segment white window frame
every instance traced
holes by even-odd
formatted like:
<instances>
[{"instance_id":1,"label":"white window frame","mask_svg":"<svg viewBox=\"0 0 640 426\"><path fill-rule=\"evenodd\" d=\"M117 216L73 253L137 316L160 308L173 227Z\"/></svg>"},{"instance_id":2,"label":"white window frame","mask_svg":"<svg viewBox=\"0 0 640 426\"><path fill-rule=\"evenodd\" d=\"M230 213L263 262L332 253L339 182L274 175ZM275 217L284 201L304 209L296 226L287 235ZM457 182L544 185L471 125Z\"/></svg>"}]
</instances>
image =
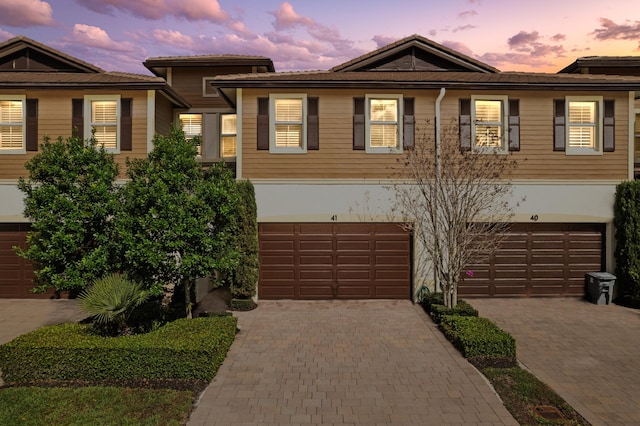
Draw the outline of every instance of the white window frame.
<instances>
[{"instance_id":1,"label":"white window frame","mask_svg":"<svg viewBox=\"0 0 640 426\"><path fill-rule=\"evenodd\" d=\"M0 100L7 101L20 101L22 104L22 147L20 148L0 149L0 155L5 154L26 154L26 95L0 95ZM9 125L9 123L0 123L0 125Z\"/></svg>"},{"instance_id":2,"label":"white window frame","mask_svg":"<svg viewBox=\"0 0 640 426\"><path fill-rule=\"evenodd\" d=\"M373 154L384 154L395 153L399 154L403 152L403 123L404 109L403 94L369 94L365 96L365 152ZM371 124L376 124L371 122L371 100L397 100L397 119L396 123L397 133L397 143L395 147L373 147L370 142L371 140Z\"/></svg>"},{"instance_id":3,"label":"white window frame","mask_svg":"<svg viewBox=\"0 0 640 426\"><path fill-rule=\"evenodd\" d=\"M197 151L197 157L202 157L202 147L204 136L205 114L200 112L179 112L177 115L178 121L183 132L186 140L190 140L196 137L200 137L200 144L196 147ZM185 129L181 115L196 115L200 116L200 133L198 134L186 133Z\"/></svg>"},{"instance_id":4,"label":"white window frame","mask_svg":"<svg viewBox=\"0 0 640 426\"><path fill-rule=\"evenodd\" d=\"M603 132L604 110L604 102L602 96L566 96L565 101L565 155L602 155L603 151ZM594 136L595 134L594 148L580 147L571 147L569 139L570 129L571 127L576 126L581 127L586 125L571 125L569 118L570 102L595 102L597 108L594 126L595 126Z\"/></svg>"},{"instance_id":5,"label":"white window frame","mask_svg":"<svg viewBox=\"0 0 640 426\"><path fill-rule=\"evenodd\" d=\"M237 114L235 113L220 113L219 116L220 123L219 126L220 130L219 135L219 147L220 151L219 156L223 159L231 159L237 157L237 148L238 150L237 141L237 127L238 129ZM235 143L236 155L232 156L225 156L223 150L223 137L228 137L231 136L235 137ZM223 130L224 129L223 122L223 117L231 115L236 116L236 131L233 133L224 133Z\"/></svg>"},{"instance_id":6,"label":"white window frame","mask_svg":"<svg viewBox=\"0 0 640 426\"><path fill-rule=\"evenodd\" d=\"M290 94L270 94L269 99L269 153L296 154L303 154L307 152L307 94L292 93ZM301 140L301 144L297 147L276 147L276 127L277 123L275 117L275 102L280 99L300 99L302 103Z\"/></svg>"},{"instance_id":7,"label":"white window frame","mask_svg":"<svg viewBox=\"0 0 640 426\"><path fill-rule=\"evenodd\" d=\"M109 148L105 147L105 151L117 154L120 153L120 145L121 139L120 135L121 125L121 95L84 95L84 139L86 140L92 137L93 122L92 121L92 101L116 101L116 148Z\"/></svg>"},{"instance_id":8,"label":"white window frame","mask_svg":"<svg viewBox=\"0 0 640 426\"><path fill-rule=\"evenodd\" d=\"M491 153L495 152L508 153L509 127L508 125L509 113L508 95L472 95L471 100L471 144L474 151ZM499 147L492 147L478 146L476 134L477 127L476 110L476 100L495 101L500 101L502 106L501 117L501 139Z\"/></svg>"}]
</instances>

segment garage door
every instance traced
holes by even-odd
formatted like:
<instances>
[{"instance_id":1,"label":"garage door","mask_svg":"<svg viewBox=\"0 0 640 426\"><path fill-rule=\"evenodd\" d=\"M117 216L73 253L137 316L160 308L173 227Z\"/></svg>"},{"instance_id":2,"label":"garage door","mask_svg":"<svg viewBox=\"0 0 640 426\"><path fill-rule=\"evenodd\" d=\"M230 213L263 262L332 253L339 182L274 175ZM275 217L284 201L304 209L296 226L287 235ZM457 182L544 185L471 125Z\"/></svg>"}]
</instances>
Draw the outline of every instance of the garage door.
<instances>
[{"instance_id":1,"label":"garage door","mask_svg":"<svg viewBox=\"0 0 640 426\"><path fill-rule=\"evenodd\" d=\"M259 227L260 253L260 264L259 299L329 299L333 298L388 299L411 299L411 234L399 224L381 223L261 223Z\"/></svg>"},{"instance_id":2,"label":"garage door","mask_svg":"<svg viewBox=\"0 0 640 426\"><path fill-rule=\"evenodd\" d=\"M604 224L513 224L500 248L487 263L472 265L468 267L469 274L465 273L463 281L459 286L459 296L584 296L584 277L587 272L601 271L604 266Z\"/></svg>"},{"instance_id":3,"label":"garage door","mask_svg":"<svg viewBox=\"0 0 640 426\"><path fill-rule=\"evenodd\" d=\"M51 295L34 295L29 291L33 286L32 282L33 276L33 269L30 262L16 255L13 249L14 246L25 247L26 243L26 235L29 229L29 224L8 224L4 223L0 225L0 298L47 298Z\"/></svg>"}]
</instances>

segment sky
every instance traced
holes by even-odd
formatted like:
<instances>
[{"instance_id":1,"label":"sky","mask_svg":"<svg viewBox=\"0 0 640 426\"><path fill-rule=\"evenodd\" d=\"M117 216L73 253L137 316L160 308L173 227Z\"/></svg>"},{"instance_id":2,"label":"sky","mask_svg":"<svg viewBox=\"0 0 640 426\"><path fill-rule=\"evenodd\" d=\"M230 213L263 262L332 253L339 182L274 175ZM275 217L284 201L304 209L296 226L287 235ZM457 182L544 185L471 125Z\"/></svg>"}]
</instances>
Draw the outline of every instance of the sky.
<instances>
[{"instance_id":1,"label":"sky","mask_svg":"<svg viewBox=\"0 0 640 426\"><path fill-rule=\"evenodd\" d=\"M325 70L412 34L418 34L504 71L545 72L555 73L581 56L640 56L640 3L636 0L591 0L571 1L549 0L361 0L5 0L0 0L0 42L15 36L23 35L107 70L151 74L141 63L148 57L224 54L258 55L271 58L277 71Z\"/></svg>"}]
</instances>

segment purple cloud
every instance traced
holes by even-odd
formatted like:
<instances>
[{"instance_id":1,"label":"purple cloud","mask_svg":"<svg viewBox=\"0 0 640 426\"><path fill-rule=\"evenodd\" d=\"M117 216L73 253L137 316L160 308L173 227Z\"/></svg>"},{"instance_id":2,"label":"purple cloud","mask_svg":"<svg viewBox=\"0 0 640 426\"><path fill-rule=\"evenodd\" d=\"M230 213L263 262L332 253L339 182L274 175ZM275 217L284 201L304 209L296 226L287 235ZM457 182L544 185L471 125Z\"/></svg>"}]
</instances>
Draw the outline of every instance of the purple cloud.
<instances>
[{"instance_id":1,"label":"purple cloud","mask_svg":"<svg viewBox=\"0 0 640 426\"><path fill-rule=\"evenodd\" d=\"M372 39L375 43L376 44L376 48L380 48L387 45L392 43L398 40L398 38L393 36L379 35L375 35Z\"/></svg>"},{"instance_id":2,"label":"purple cloud","mask_svg":"<svg viewBox=\"0 0 640 426\"><path fill-rule=\"evenodd\" d=\"M625 24L618 24L611 20L606 18L599 18L601 28L595 30L591 33L599 40L609 40L613 39L630 40L640 39L640 21L636 21L632 22L627 20Z\"/></svg>"},{"instance_id":3,"label":"purple cloud","mask_svg":"<svg viewBox=\"0 0 640 426\"><path fill-rule=\"evenodd\" d=\"M530 47L529 46L534 43L540 38L539 33L535 31L528 33L524 31L520 31L519 33L509 38L507 42L510 48L514 50L523 51L529 51Z\"/></svg>"},{"instance_id":4,"label":"purple cloud","mask_svg":"<svg viewBox=\"0 0 640 426\"><path fill-rule=\"evenodd\" d=\"M471 57L474 56L473 52L468 46L463 43L455 41L442 41L441 44L451 49Z\"/></svg>"},{"instance_id":5,"label":"purple cloud","mask_svg":"<svg viewBox=\"0 0 640 426\"><path fill-rule=\"evenodd\" d=\"M468 10L458 13L458 18L465 18L478 15L478 12L475 10Z\"/></svg>"},{"instance_id":6,"label":"purple cloud","mask_svg":"<svg viewBox=\"0 0 640 426\"><path fill-rule=\"evenodd\" d=\"M51 6L48 2L39 0L5 0L0 3L0 24L15 27L50 26L56 25L52 17L52 10Z\"/></svg>"},{"instance_id":7,"label":"purple cloud","mask_svg":"<svg viewBox=\"0 0 640 426\"><path fill-rule=\"evenodd\" d=\"M451 31L454 33L461 31L464 31L476 28L476 26L472 25L468 24L470 25L466 25L455 28Z\"/></svg>"},{"instance_id":8,"label":"purple cloud","mask_svg":"<svg viewBox=\"0 0 640 426\"><path fill-rule=\"evenodd\" d=\"M144 19L153 20L159 20L169 16L186 19L188 21L207 21L215 23L227 23L230 19L229 14L221 8L217 0L138 0L134 1L128 0L75 0L80 4L95 12L102 14L113 15L116 10L122 11Z\"/></svg>"}]
</instances>

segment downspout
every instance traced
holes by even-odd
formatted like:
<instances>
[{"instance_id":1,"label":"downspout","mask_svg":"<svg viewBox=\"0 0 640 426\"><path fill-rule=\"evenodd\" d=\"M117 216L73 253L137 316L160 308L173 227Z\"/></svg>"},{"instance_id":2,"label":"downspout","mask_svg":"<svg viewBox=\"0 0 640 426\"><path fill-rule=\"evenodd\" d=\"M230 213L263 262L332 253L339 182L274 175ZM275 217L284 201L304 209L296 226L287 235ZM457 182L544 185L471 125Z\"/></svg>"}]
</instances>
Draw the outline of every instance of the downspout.
<instances>
[{"instance_id":1,"label":"downspout","mask_svg":"<svg viewBox=\"0 0 640 426\"><path fill-rule=\"evenodd\" d=\"M441 178L441 161L440 157L441 147L441 102L446 93L446 88L441 88L438 96L435 102L435 158L436 174L435 178L439 182ZM434 290L437 291L440 287L439 276L437 262L434 262ZM434 233L438 239L438 212L437 208L434 212L436 216L434 226ZM435 187L437 191L439 187L439 183ZM438 245L438 251L439 249L439 243Z\"/></svg>"}]
</instances>

